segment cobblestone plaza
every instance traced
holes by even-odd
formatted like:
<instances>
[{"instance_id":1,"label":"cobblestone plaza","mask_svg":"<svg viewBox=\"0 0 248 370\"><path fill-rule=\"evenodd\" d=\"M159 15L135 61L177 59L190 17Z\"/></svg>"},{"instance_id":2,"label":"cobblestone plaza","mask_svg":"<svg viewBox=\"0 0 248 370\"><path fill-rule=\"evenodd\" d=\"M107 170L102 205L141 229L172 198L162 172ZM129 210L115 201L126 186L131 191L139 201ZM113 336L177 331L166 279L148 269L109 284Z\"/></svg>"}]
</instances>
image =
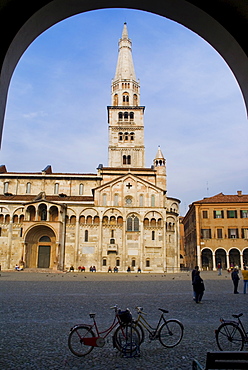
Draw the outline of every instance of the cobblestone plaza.
<instances>
[{"instance_id":1,"label":"cobblestone plaza","mask_svg":"<svg viewBox=\"0 0 248 370\"><path fill-rule=\"evenodd\" d=\"M215 340L214 330L218 327L220 316L230 320L232 314L243 312L243 322L248 329L247 295L242 294L243 288L243 280L239 284L239 295L234 295L230 274L223 272L222 276L217 276L217 272L202 272L201 275L204 280L206 289L202 305L196 305L192 299L191 274L186 272L175 274L140 274L132 273L128 274L88 273L56 273L10 272L1 272L0 283L1 298L0 335L0 369L7 369L108 369L112 370L117 369L191 369L192 358L195 358L204 365L207 351L218 350ZM115 304L123 308L129 307L135 317L135 306L142 306L147 314L148 321L155 324L160 314L157 308L163 308L168 310L167 318L177 318L183 323L185 331L182 341L177 347L170 349L162 348L159 342L149 342L147 338L140 348L140 356L131 358L122 357L120 353L112 347L112 340L111 335L104 348L94 348L90 354L83 358L77 358L70 353L67 343L69 329L76 323L91 323L88 313L95 312L100 329L105 329L112 323L113 312L109 307Z\"/></svg>"}]
</instances>

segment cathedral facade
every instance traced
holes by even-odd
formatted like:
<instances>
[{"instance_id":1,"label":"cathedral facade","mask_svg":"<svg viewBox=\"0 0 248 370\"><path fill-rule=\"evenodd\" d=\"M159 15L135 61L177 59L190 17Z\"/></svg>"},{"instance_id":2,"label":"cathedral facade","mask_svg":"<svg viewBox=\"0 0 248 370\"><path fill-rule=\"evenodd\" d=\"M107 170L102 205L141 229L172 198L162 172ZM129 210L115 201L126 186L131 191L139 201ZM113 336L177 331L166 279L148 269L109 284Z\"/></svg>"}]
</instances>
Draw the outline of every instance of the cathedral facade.
<instances>
[{"instance_id":1,"label":"cathedral facade","mask_svg":"<svg viewBox=\"0 0 248 370\"><path fill-rule=\"evenodd\" d=\"M124 24L122 36L119 42L118 58L115 76L111 88L111 105L107 107L109 136L108 153L108 166L99 165L95 174L53 173L50 165L40 172L34 173L9 173L4 165L0 166L0 264L3 269L11 269L17 264L23 264L25 268L47 268L55 270L65 270L73 267L84 266L86 270L95 265L96 271L108 271L109 265L112 269L117 266L118 271L135 271L139 268L144 272L177 272L180 266L179 199L167 197L166 180L166 161L159 146L151 168L145 168L144 123L144 113L145 107L140 105L140 86L136 77L132 57L132 45L127 33L127 25Z\"/></svg>"}]
</instances>

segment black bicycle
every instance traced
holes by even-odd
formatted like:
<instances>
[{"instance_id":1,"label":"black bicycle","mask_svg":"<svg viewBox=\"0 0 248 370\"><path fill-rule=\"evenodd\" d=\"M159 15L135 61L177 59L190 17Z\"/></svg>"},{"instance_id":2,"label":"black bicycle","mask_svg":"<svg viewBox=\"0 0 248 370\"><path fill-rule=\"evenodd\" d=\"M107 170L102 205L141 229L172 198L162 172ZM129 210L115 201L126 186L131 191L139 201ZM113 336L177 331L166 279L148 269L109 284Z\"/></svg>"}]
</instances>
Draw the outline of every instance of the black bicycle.
<instances>
[{"instance_id":1,"label":"black bicycle","mask_svg":"<svg viewBox=\"0 0 248 370\"><path fill-rule=\"evenodd\" d=\"M221 323L219 327L215 332L216 339L218 347L221 351L243 351L244 345L248 343L248 332L246 332L244 327L240 319L243 313L237 315L233 314L232 316L239 321L224 320L223 318L220 319Z\"/></svg>"},{"instance_id":2,"label":"black bicycle","mask_svg":"<svg viewBox=\"0 0 248 370\"><path fill-rule=\"evenodd\" d=\"M136 307L138 315L137 319L133 321L133 327L139 332L140 342L141 345L144 340L145 336L144 329L146 329L149 334L149 340L159 340L162 345L167 348L171 348L177 346L181 341L183 336L184 328L183 324L177 319L167 319L163 315L169 312L164 309L158 308L162 312L157 324L156 327L152 327L149 322L145 319L144 315L146 315L142 307Z\"/></svg>"}]
</instances>

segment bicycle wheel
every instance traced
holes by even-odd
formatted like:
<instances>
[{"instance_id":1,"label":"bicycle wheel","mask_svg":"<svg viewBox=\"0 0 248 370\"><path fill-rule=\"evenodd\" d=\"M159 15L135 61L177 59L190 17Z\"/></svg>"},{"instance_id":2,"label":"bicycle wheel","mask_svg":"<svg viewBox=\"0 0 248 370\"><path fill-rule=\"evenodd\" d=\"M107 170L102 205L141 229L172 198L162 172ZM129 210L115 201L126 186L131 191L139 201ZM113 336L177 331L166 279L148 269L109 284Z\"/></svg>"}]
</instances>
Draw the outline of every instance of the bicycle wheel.
<instances>
[{"instance_id":1,"label":"bicycle wheel","mask_svg":"<svg viewBox=\"0 0 248 370\"><path fill-rule=\"evenodd\" d=\"M182 339L183 335L183 331L184 329L183 325L180 321L172 319L171 319L167 321L160 327L158 334L159 340L161 344L165 347L170 348L174 347L179 344Z\"/></svg>"},{"instance_id":2,"label":"bicycle wheel","mask_svg":"<svg viewBox=\"0 0 248 370\"><path fill-rule=\"evenodd\" d=\"M137 330L139 334L140 340L139 344L141 345L144 341L145 335L142 325L138 322L137 321L133 321L133 327Z\"/></svg>"},{"instance_id":3,"label":"bicycle wheel","mask_svg":"<svg viewBox=\"0 0 248 370\"><path fill-rule=\"evenodd\" d=\"M87 326L82 325L78 325L73 328L69 335L68 340L68 345L71 352L75 355L79 357L80 357L84 356L88 354L92 351L94 347L90 345L85 345L83 340L85 339L83 338L90 338L95 337L95 335L93 331Z\"/></svg>"},{"instance_id":4,"label":"bicycle wheel","mask_svg":"<svg viewBox=\"0 0 248 370\"><path fill-rule=\"evenodd\" d=\"M216 338L217 344L220 350L223 351L242 351L242 350L244 346L244 336L240 328L234 323L222 323L219 327L216 332Z\"/></svg>"},{"instance_id":5,"label":"bicycle wheel","mask_svg":"<svg viewBox=\"0 0 248 370\"><path fill-rule=\"evenodd\" d=\"M140 343L140 339L138 330L131 324L127 324L129 325L122 326L122 325L117 328L114 334L113 339L114 346L121 352L126 353L133 353L137 351Z\"/></svg>"}]
</instances>

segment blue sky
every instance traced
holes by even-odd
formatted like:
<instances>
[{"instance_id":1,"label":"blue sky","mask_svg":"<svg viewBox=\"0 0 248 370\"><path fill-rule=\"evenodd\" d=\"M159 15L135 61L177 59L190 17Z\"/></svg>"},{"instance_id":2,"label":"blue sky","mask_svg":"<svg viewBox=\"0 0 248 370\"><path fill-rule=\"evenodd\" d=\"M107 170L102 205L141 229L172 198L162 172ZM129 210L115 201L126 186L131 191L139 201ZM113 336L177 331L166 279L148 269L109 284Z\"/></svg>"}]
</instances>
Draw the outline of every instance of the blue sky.
<instances>
[{"instance_id":1,"label":"blue sky","mask_svg":"<svg viewBox=\"0 0 248 370\"><path fill-rule=\"evenodd\" d=\"M181 200L181 214L184 215L192 202L218 193L233 194L238 190L248 193L247 166L248 147L247 143L248 125L244 103L239 87L231 71L219 54L206 42L197 35L179 24L150 13L125 9L105 9L77 15L57 24L38 37L26 51L19 62L12 78L8 98L1 153L1 164L5 164L9 172L39 172L51 163L54 172L95 173L99 162L108 165L108 142L107 105L111 105L110 92L111 81L115 73L119 39L122 33L123 23L127 22L129 35L133 44L133 57L136 74L141 86L141 105L145 105L145 132L146 166L150 168L159 144L167 161L167 172L168 196L175 197Z\"/></svg>"}]
</instances>

